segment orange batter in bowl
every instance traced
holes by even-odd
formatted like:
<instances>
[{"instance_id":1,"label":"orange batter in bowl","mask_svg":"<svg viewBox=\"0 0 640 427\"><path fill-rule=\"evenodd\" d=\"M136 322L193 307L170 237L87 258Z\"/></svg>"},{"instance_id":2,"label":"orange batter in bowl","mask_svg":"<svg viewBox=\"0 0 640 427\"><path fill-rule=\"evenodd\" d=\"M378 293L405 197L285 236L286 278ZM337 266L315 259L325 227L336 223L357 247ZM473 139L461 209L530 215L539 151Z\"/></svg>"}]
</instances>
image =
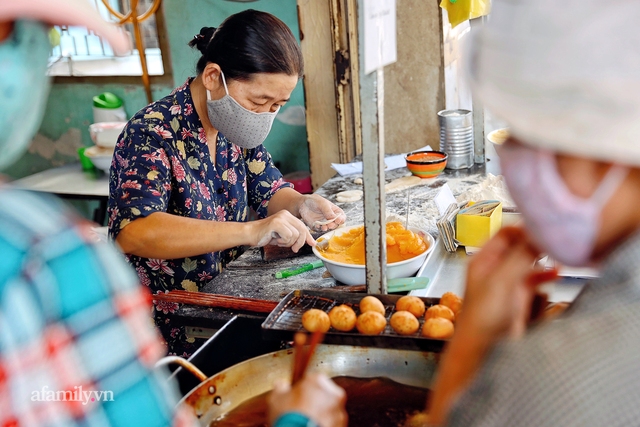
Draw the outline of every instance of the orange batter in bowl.
<instances>
[{"instance_id":1,"label":"orange batter in bowl","mask_svg":"<svg viewBox=\"0 0 640 427\"><path fill-rule=\"evenodd\" d=\"M328 246L319 252L326 258L334 261L351 264L365 265L365 240L364 225L350 230L339 235L334 235L328 241ZM422 253L428 249L428 246L424 239L417 234L407 229L399 222L388 222L386 226L387 256L387 263L393 263L403 261L414 257Z\"/></svg>"}]
</instances>

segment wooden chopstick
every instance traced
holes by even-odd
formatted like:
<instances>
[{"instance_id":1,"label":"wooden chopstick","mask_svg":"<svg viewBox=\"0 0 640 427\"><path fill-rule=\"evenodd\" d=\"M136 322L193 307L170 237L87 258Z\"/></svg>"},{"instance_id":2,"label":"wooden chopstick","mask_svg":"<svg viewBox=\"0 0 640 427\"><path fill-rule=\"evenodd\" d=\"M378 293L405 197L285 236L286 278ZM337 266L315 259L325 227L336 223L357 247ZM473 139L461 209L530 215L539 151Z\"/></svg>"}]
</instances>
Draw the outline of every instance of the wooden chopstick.
<instances>
[{"instance_id":1,"label":"wooden chopstick","mask_svg":"<svg viewBox=\"0 0 640 427\"><path fill-rule=\"evenodd\" d=\"M226 295L212 294L201 292L195 292L175 290L167 293L163 293L152 295L153 300L179 303L209 307L216 307L264 313L269 313L274 310L279 302L273 301L228 296Z\"/></svg>"},{"instance_id":2,"label":"wooden chopstick","mask_svg":"<svg viewBox=\"0 0 640 427\"><path fill-rule=\"evenodd\" d=\"M301 368L304 362L303 361L305 357L305 351L304 346L306 343L307 337L304 332L297 332L294 336L294 361L292 379L291 383L294 385L302 378Z\"/></svg>"},{"instance_id":3,"label":"wooden chopstick","mask_svg":"<svg viewBox=\"0 0 640 427\"><path fill-rule=\"evenodd\" d=\"M294 336L294 363L292 379L292 385L294 385L303 378L317 345L324 339L324 333L320 331L315 331L312 335L309 342L309 348L305 350L305 344L307 340L307 335L303 332L297 332Z\"/></svg>"}]
</instances>

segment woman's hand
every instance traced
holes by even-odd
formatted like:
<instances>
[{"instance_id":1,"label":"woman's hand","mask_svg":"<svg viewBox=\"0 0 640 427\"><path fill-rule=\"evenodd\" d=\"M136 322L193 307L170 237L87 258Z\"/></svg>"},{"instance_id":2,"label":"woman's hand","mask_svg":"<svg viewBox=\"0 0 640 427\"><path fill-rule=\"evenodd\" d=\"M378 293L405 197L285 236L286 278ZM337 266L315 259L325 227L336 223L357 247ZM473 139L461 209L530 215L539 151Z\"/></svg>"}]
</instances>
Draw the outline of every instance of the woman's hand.
<instances>
[{"instance_id":1,"label":"woman's hand","mask_svg":"<svg viewBox=\"0 0 640 427\"><path fill-rule=\"evenodd\" d=\"M316 243L305 224L286 210L282 210L264 219L251 222L253 239L252 246L262 247L270 244L285 247L290 247L294 252L298 252L306 242L313 247Z\"/></svg>"},{"instance_id":2,"label":"woman's hand","mask_svg":"<svg viewBox=\"0 0 640 427\"><path fill-rule=\"evenodd\" d=\"M322 427L343 427L347 425L347 416L345 408L346 398L345 392L324 374L308 374L292 388L289 383L284 381L276 383L275 387L268 397L268 418L270 426L281 416L289 412L297 412L305 415Z\"/></svg>"},{"instance_id":3,"label":"woman's hand","mask_svg":"<svg viewBox=\"0 0 640 427\"><path fill-rule=\"evenodd\" d=\"M298 209L301 218L310 228L325 231L335 229L346 221L346 216L341 208L332 203L326 199L316 194L303 196Z\"/></svg>"}]
</instances>

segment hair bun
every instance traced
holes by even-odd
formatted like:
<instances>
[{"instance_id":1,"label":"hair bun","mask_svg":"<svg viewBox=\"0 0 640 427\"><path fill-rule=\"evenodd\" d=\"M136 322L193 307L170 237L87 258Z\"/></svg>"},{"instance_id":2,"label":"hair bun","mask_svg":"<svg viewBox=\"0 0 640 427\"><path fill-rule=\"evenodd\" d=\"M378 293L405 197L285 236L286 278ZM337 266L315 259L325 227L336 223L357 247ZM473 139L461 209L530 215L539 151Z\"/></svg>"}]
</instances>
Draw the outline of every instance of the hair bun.
<instances>
[{"instance_id":1,"label":"hair bun","mask_svg":"<svg viewBox=\"0 0 640 427\"><path fill-rule=\"evenodd\" d=\"M205 54L208 45L216 30L216 27L202 27L199 34L193 37L193 39L188 43L190 47L194 47L198 49L202 54Z\"/></svg>"}]
</instances>

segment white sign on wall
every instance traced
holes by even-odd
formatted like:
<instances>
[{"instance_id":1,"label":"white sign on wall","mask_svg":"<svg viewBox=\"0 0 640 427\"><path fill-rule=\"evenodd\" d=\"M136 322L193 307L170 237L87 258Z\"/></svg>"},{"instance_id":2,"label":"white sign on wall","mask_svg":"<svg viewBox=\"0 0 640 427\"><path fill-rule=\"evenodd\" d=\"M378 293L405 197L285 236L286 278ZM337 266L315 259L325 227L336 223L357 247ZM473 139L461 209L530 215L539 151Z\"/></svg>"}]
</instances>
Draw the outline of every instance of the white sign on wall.
<instances>
[{"instance_id":1,"label":"white sign on wall","mask_svg":"<svg viewBox=\"0 0 640 427\"><path fill-rule=\"evenodd\" d=\"M397 61L396 34L396 0L364 0L364 41L365 53L364 60L365 74L369 74L377 69Z\"/></svg>"}]
</instances>

